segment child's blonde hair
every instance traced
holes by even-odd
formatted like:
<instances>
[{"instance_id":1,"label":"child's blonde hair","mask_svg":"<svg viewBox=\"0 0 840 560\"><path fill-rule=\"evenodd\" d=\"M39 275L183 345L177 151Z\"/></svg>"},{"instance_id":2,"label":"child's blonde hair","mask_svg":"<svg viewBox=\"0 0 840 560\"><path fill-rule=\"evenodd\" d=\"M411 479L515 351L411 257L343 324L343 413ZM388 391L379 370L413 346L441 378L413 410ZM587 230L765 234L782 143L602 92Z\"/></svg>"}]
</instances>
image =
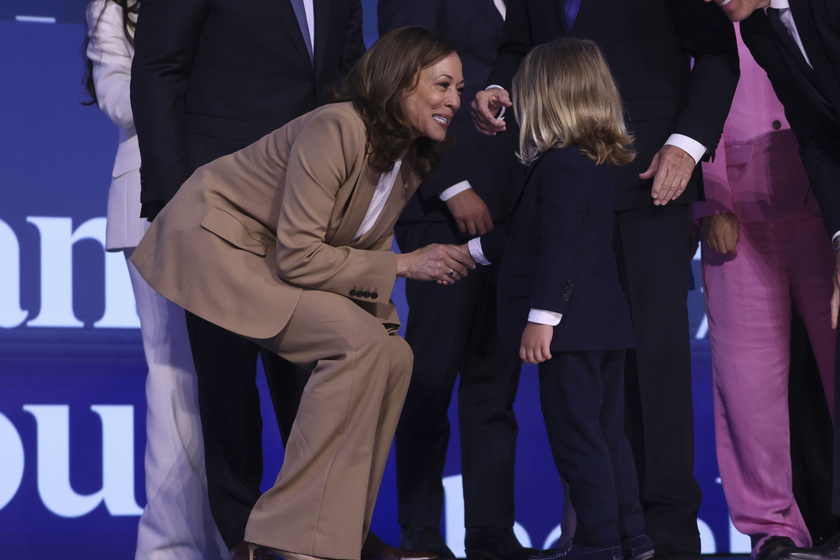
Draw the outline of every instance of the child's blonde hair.
<instances>
[{"instance_id":1,"label":"child's blonde hair","mask_svg":"<svg viewBox=\"0 0 840 560\"><path fill-rule=\"evenodd\" d=\"M527 165L551 148L575 145L587 156L597 164L621 165L632 161L635 155L630 146L633 140L625 126L621 98L603 54L593 41L565 38L537 46L527 55L514 78L512 90L515 115L520 126L518 159Z\"/></svg>"}]
</instances>

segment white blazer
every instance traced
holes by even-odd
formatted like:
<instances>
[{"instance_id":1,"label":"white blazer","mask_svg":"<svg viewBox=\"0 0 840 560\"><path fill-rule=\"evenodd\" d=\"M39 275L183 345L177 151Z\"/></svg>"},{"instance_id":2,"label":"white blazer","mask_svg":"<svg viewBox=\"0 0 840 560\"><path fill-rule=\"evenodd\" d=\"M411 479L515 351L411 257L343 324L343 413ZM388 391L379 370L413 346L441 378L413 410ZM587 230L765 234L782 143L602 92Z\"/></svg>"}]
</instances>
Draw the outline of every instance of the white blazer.
<instances>
[{"instance_id":1,"label":"white blazer","mask_svg":"<svg viewBox=\"0 0 840 560\"><path fill-rule=\"evenodd\" d=\"M148 226L148 222L140 216L140 156L131 108L129 83L134 50L124 33L121 6L110 0L93 0L88 6L86 14L90 41L86 52L87 56L93 63L93 78L99 106L119 128L119 143L113 168L107 206L106 250L112 251L136 247Z\"/></svg>"}]
</instances>

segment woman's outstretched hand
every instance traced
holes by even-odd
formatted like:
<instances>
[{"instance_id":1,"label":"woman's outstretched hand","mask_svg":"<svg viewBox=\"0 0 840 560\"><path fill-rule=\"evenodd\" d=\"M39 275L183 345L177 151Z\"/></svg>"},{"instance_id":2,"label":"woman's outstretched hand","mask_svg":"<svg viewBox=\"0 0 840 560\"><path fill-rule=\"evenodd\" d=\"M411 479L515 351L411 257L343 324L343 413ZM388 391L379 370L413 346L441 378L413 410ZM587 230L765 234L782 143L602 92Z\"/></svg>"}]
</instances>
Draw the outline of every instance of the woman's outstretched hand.
<instances>
[{"instance_id":1,"label":"woman's outstretched hand","mask_svg":"<svg viewBox=\"0 0 840 560\"><path fill-rule=\"evenodd\" d=\"M417 280L434 281L446 285L453 284L458 280L467 276L469 270L475 268L475 263L470 255L466 245L452 245L432 244L409 253L397 254L397 276Z\"/></svg>"}]
</instances>

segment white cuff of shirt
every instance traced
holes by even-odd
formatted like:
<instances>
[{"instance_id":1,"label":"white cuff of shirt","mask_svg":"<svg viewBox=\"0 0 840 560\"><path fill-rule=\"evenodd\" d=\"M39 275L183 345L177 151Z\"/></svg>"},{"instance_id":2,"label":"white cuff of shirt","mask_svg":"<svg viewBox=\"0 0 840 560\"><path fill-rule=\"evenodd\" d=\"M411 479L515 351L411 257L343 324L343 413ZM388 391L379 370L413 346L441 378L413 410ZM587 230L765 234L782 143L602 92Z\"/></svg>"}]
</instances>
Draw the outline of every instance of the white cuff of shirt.
<instances>
[{"instance_id":1,"label":"white cuff of shirt","mask_svg":"<svg viewBox=\"0 0 840 560\"><path fill-rule=\"evenodd\" d=\"M682 149L688 153L693 158L695 165L700 161L707 150L705 146L690 137L680 134L671 134L665 144L666 145L672 145Z\"/></svg>"},{"instance_id":2,"label":"white cuff of shirt","mask_svg":"<svg viewBox=\"0 0 840 560\"><path fill-rule=\"evenodd\" d=\"M534 323L542 324L551 326L555 326L559 324L562 318L562 314L552 311L535 309L531 309L529 312L528 321Z\"/></svg>"},{"instance_id":3,"label":"white cuff of shirt","mask_svg":"<svg viewBox=\"0 0 840 560\"><path fill-rule=\"evenodd\" d=\"M506 111L506 107L503 106L495 117L497 119L504 120L504 116ZM505 89L501 86L496 84L491 84L486 87L485 90L486 91L490 89Z\"/></svg>"},{"instance_id":4,"label":"white cuff of shirt","mask_svg":"<svg viewBox=\"0 0 840 560\"><path fill-rule=\"evenodd\" d=\"M439 196L440 200L445 202L452 198L458 194L472 188L470 183L466 179L444 190Z\"/></svg>"},{"instance_id":5,"label":"white cuff of shirt","mask_svg":"<svg viewBox=\"0 0 840 560\"><path fill-rule=\"evenodd\" d=\"M486 265L492 264L485 256L481 245L480 238L476 237L468 241L468 247L470 254L473 259L477 264Z\"/></svg>"}]
</instances>

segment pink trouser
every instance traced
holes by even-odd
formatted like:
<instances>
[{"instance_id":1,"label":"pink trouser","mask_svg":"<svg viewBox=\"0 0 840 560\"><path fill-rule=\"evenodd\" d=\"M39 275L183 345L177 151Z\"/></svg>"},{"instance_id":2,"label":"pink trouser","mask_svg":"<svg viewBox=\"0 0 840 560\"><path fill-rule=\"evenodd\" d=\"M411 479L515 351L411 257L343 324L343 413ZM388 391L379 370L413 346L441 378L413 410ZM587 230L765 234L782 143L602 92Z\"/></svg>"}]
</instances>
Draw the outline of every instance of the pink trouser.
<instances>
[{"instance_id":1,"label":"pink trouser","mask_svg":"<svg viewBox=\"0 0 840 560\"><path fill-rule=\"evenodd\" d=\"M703 273L712 355L717 456L724 491L734 526L741 532L752 537L754 554L765 536L789 536L798 546L811 546L810 537L792 492L788 401L788 381L790 357L791 308L794 304L805 324L816 358L829 406L833 412L835 337L830 325L830 302L834 258L821 219L801 211L787 220L741 224L736 257L720 255L703 245Z\"/></svg>"}]
</instances>

